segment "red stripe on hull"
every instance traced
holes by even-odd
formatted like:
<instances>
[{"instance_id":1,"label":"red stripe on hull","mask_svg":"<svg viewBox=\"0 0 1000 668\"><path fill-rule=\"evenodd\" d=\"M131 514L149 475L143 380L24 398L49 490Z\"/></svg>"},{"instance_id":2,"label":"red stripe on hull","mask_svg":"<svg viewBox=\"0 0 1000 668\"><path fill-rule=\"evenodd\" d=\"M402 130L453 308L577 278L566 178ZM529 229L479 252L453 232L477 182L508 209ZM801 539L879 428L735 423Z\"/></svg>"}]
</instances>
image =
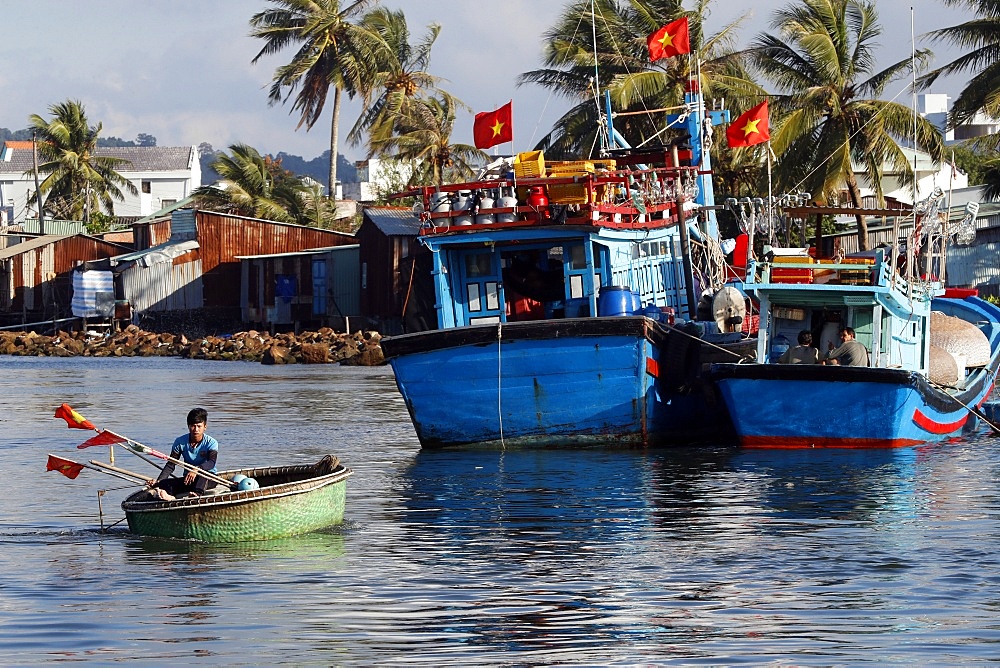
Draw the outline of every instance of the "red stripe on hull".
<instances>
[{"instance_id":1,"label":"red stripe on hull","mask_svg":"<svg viewBox=\"0 0 1000 668\"><path fill-rule=\"evenodd\" d=\"M774 437L745 436L740 438L741 445L746 448L769 449L800 449L823 448L856 449L879 449L908 447L927 443L923 440L913 439L884 439L840 438Z\"/></svg>"},{"instance_id":2,"label":"red stripe on hull","mask_svg":"<svg viewBox=\"0 0 1000 668\"><path fill-rule=\"evenodd\" d=\"M914 409L913 422L923 429L934 434L947 434L958 430L964 425L968 418L968 414L963 415L960 419L954 422L946 424L934 421L922 413L919 409Z\"/></svg>"}]
</instances>

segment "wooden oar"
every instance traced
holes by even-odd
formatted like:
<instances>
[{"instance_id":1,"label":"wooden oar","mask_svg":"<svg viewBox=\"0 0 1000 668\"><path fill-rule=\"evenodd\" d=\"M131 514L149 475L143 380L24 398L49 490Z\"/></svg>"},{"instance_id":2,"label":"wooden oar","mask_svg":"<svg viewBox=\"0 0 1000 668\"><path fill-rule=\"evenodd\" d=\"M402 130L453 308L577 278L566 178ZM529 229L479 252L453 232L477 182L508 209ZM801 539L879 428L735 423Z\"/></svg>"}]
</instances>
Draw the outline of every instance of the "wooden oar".
<instances>
[{"instance_id":1,"label":"wooden oar","mask_svg":"<svg viewBox=\"0 0 1000 668\"><path fill-rule=\"evenodd\" d=\"M90 460L89 464L107 470L104 472L115 472L132 478L144 484L149 478L149 477L119 467L94 460Z\"/></svg>"},{"instance_id":2,"label":"wooden oar","mask_svg":"<svg viewBox=\"0 0 1000 668\"><path fill-rule=\"evenodd\" d=\"M134 479L116 471L107 470L86 464L69 460L65 458L53 455L50 452L49 456L50 458L55 457L58 459L80 467L92 470L134 483L138 482L143 485L147 479L142 476L138 476ZM69 476L76 478L75 474L74 476Z\"/></svg>"}]
</instances>

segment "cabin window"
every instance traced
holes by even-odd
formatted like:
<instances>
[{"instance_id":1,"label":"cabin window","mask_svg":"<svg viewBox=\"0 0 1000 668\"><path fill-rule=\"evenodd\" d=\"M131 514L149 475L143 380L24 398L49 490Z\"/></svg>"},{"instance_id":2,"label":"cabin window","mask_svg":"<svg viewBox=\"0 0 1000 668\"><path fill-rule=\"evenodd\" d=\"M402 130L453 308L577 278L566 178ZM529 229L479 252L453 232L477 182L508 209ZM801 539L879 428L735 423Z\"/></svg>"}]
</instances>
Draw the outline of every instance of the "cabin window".
<instances>
[{"instance_id":1,"label":"cabin window","mask_svg":"<svg viewBox=\"0 0 1000 668\"><path fill-rule=\"evenodd\" d=\"M488 281L485 283L486 301L486 306L487 310L495 310L499 309L500 302L499 299L499 283L495 281Z\"/></svg>"},{"instance_id":2,"label":"cabin window","mask_svg":"<svg viewBox=\"0 0 1000 668\"><path fill-rule=\"evenodd\" d=\"M480 287L479 283L467 283L467 296L468 312L478 312L482 310L482 307L480 293Z\"/></svg>"},{"instance_id":3,"label":"cabin window","mask_svg":"<svg viewBox=\"0 0 1000 668\"><path fill-rule=\"evenodd\" d=\"M569 252L570 260L570 267L575 270L586 269L587 266L585 248L581 245L572 245L567 248Z\"/></svg>"},{"instance_id":4,"label":"cabin window","mask_svg":"<svg viewBox=\"0 0 1000 668\"><path fill-rule=\"evenodd\" d=\"M474 253L465 256L465 273L467 277L472 278L494 275L492 257L491 253Z\"/></svg>"},{"instance_id":5,"label":"cabin window","mask_svg":"<svg viewBox=\"0 0 1000 668\"><path fill-rule=\"evenodd\" d=\"M147 194L151 194L151 182L143 180L141 183L141 192Z\"/></svg>"},{"instance_id":6,"label":"cabin window","mask_svg":"<svg viewBox=\"0 0 1000 668\"><path fill-rule=\"evenodd\" d=\"M569 276L570 298L580 298L584 297L583 275L575 274Z\"/></svg>"}]
</instances>

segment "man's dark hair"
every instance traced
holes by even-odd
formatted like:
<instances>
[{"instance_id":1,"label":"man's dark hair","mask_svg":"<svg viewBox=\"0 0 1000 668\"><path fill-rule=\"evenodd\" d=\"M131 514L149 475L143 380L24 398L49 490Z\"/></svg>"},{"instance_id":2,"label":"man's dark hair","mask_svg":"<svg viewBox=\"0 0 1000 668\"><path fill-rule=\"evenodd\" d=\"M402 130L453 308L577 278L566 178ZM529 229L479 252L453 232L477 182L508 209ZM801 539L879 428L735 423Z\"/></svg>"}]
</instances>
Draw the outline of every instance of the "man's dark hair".
<instances>
[{"instance_id":1,"label":"man's dark hair","mask_svg":"<svg viewBox=\"0 0 1000 668\"><path fill-rule=\"evenodd\" d=\"M855 330L851 327L844 327L840 330L847 333L852 337L856 337L856 335Z\"/></svg>"},{"instance_id":2,"label":"man's dark hair","mask_svg":"<svg viewBox=\"0 0 1000 668\"><path fill-rule=\"evenodd\" d=\"M190 425L201 423L207 423L207 417L208 415L206 410L202 408L194 408L187 414L187 424Z\"/></svg>"},{"instance_id":3,"label":"man's dark hair","mask_svg":"<svg viewBox=\"0 0 1000 668\"><path fill-rule=\"evenodd\" d=\"M812 333L808 330L803 330L799 332L797 339L799 344L806 346L812 344Z\"/></svg>"}]
</instances>

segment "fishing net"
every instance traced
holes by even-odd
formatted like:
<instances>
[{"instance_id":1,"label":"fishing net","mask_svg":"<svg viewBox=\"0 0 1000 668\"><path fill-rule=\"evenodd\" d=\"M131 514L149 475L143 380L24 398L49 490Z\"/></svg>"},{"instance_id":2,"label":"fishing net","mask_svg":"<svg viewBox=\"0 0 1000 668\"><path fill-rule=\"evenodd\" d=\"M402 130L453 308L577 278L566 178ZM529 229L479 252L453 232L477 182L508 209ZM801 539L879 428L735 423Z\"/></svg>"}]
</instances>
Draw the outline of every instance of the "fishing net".
<instances>
[{"instance_id":1,"label":"fishing net","mask_svg":"<svg viewBox=\"0 0 1000 668\"><path fill-rule=\"evenodd\" d=\"M954 356L946 350L931 344L930 351L929 380L933 383L950 387L956 385L959 379L958 365Z\"/></svg>"},{"instance_id":2,"label":"fishing net","mask_svg":"<svg viewBox=\"0 0 1000 668\"><path fill-rule=\"evenodd\" d=\"M930 341L932 348L936 346L954 355L964 355L966 367L982 367L988 365L990 361L990 347L988 339L982 331L975 325L959 318L953 317L934 310L931 315L930 332Z\"/></svg>"}]
</instances>

